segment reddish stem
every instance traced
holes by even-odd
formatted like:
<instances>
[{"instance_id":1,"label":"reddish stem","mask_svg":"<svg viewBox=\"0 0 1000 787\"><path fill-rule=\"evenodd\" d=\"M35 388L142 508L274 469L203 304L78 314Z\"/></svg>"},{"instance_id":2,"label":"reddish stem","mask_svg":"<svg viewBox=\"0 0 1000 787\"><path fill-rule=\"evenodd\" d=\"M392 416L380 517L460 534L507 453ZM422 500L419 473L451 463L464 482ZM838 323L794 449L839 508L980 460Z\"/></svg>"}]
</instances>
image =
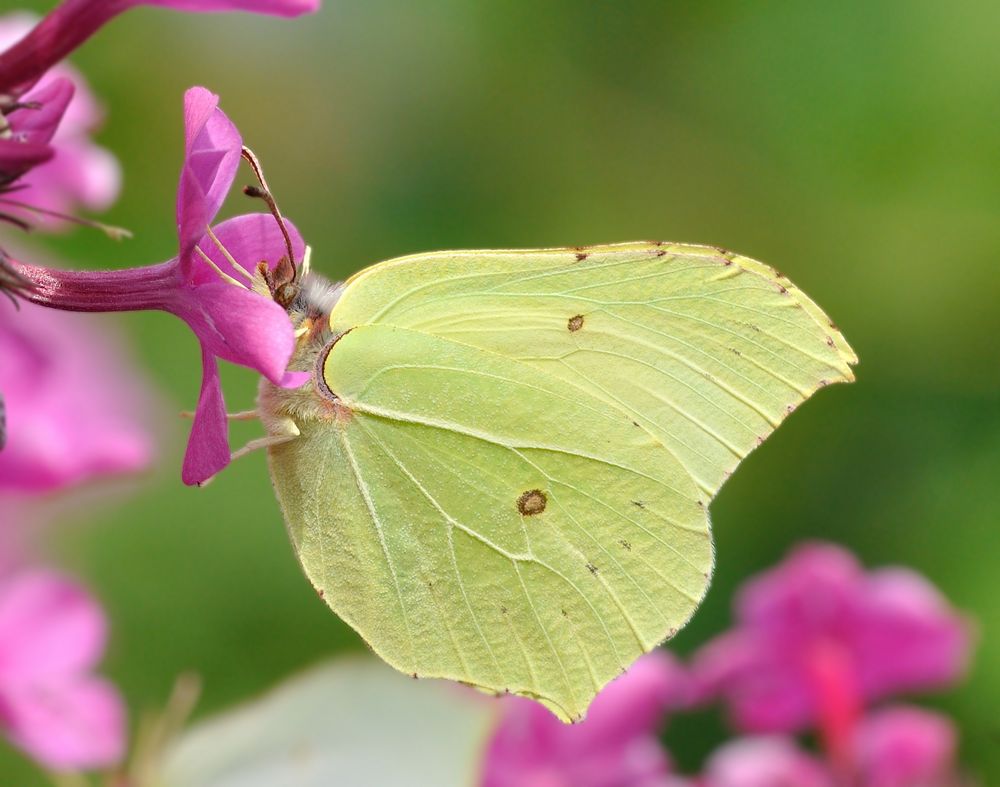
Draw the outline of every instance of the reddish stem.
<instances>
[{"instance_id":1,"label":"reddish stem","mask_svg":"<svg viewBox=\"0 0 1000 787\"><path fill-rule=\"evenodd\" d=\"M51 67L64 58L112 18L131 6L135 0L66 0L49 14L22 39L0 55L0 94L13 95L28 88Z\"/></svg>"},{"instance_id":2,"label":"reddish stem","mask_svg":"<svg viewBox=\"0 0 1000 787\"><path fill-rule=\"evenodd\" d=\"M79 271L45 268L8 259L8 266L29 284L19 290L18 295L28 301L52 308L71 311L94 312L131 311L149 309L169 309L173 294L177 290L179 278L176 260L146 267L107 271Z\"/></svg>"}]
</instances>

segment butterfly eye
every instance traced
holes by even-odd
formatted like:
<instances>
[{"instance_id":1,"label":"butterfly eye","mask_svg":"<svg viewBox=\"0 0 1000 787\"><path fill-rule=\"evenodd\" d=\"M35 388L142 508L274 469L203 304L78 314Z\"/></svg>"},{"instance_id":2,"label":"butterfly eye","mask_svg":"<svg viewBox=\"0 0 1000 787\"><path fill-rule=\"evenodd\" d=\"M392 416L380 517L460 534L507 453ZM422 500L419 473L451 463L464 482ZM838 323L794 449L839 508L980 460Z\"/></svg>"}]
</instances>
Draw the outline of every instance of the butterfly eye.
<instances>
[{"instance_id":1,"label":"butterfly eye","mask_svg":"<svg viewBox=\"0 0 1000 787\"><path fill-rule=\"evenodd\" d=\"M278 286L273 293L274 300L281 306L287 309L295 300L299 293L299 286L293 281Z\"/></svg>"}]
</instances>

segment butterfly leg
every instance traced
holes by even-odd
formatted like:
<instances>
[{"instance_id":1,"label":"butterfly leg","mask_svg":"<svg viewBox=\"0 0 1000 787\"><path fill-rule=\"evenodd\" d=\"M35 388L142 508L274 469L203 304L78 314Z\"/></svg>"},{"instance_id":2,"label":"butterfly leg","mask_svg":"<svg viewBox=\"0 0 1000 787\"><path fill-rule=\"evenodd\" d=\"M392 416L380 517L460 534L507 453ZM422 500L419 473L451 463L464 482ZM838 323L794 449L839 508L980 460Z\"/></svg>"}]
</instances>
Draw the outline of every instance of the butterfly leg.
<instances>
[{"instance_id":1,"label":"butterfly leg","mask_svg":"<svg viewBox=\"0 0 1000 787\"><path fill-rule=\"evenodd\" d=\"M241 448L231 454L231 462L257 450L285 443L295 439L300 436L300 430L293 420L289 418L283 418L278 422L271 425L272 433L264 437L251 440Z\"/></svg>"},{"instance_id":2,"label":"butterfly leg","mask_svg":"<svg viewBox=\"0 0 1000 787\"><path fill-rule=\"evenodd\" d=\"M227 413L226 418L231 421L244 421L255 420L259 418L259 414L257 410L249 410L235 413ZM182 418L193 419L196 414L192 411L183 411L179 414Z\"/></svg>"},{"instance_id":3,"label":"butterfly leg","mask_svg":"<svg viewBox=\"0 0 1000 787\"><path fill-rule=\"evenodd\" d=\"M227 413L227 419L233 421L243 421L256 420L259 418L259 414L257 410L248 410L246 411L242 411L235 413Z\"/></svg>"},{"instance_id":4,"label":"butterfly leg","mask_svg":"<svg viewBox=\"0 0 1000 787\"><path fill-rule=\"evenodd\" d=\"M232 462L257 450L285 443L300 437L300 430L293 420L289 418L283 418L270 424L272 434L251 440L241 448L231 453L230 460ZM257 411L249 411L227 416L236 420L249 420L258 416ZM217 477L213 475L197 485L204 488Z\"/></svg>"},{"instance_id":5,"label":"butterfly leg","mask_svg":"<svg viewBox=\"0 0 1000 787\"><path fill-rule=\"evenodd\" d=\"M247 443L241 448L231 453L231 461L234 461L255 451L288 442L296 438L299 435L287 435L269 436L252 440Z\"/></svg>"}]
</instances>

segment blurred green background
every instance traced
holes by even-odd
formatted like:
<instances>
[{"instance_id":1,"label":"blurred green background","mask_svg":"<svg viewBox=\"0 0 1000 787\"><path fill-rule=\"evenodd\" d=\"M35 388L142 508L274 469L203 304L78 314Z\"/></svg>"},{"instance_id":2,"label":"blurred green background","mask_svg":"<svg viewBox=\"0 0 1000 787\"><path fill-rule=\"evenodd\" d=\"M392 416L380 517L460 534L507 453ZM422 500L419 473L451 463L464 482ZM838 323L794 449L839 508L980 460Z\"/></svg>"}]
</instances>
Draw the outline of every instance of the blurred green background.
<instances>
[{"instance_id":1,"label":"blurred green background","mask_svg":"<svg viewBox=\"0 0 1000 787\"><path fill-rule=\"evenodd\" d=\"M840 2L494 2L327 2L319 15L291 22L243 15L195 16L142 7L116 20L73 57L110 110L101 141L120 157L127 177L122 198L106 219L133 229L136 239L120 245L81 231L50 244L78 267L121 266L163 260L174 254L173 200L181 150L181 93L193 83L211 87L261 159L280 204L314 247L314 266L334 279L389 256L440 248L556 246L655 238L722 245L776 265L832 314L861 357L858 384L821 391L743 465L712 506L719 564L705 607L672 646L686 653L727 624L733 588L804 538L845 543L871 565L902 563L922 571L978 623L979 643L968 682L932 703L955 715L961 727L964 762L988 784L1000 780L1000 612L995 531L1000 521L1000 264L1000 46L1000 5L969 1L851 0ZM174 415L196 401L200 369L196 343L183 324L163 314L136 314L121 319L143 367L165 394L158 411L164 447L157 471L80 521L58 529L50 549L93 586L109 608L114 633L106 670L123 687L134 713L163 704L177 672L196 670L206 681L201 714L221 708L338 649L360 650L363 644L314 596L291 554L261 455L240 461L205 490L182 488L178 476L187 426ZM666 734L682 764L692 769L722 734L715 718L680 718ZM230 409L252 407L256 380L240 369L224 370ZM36 783L20 757L4 749L0 770L25 787ZM253 426L239 425L234 442L254 436ZM15 3L44 12L51 2Z\"/></svg>"}]
</instances>

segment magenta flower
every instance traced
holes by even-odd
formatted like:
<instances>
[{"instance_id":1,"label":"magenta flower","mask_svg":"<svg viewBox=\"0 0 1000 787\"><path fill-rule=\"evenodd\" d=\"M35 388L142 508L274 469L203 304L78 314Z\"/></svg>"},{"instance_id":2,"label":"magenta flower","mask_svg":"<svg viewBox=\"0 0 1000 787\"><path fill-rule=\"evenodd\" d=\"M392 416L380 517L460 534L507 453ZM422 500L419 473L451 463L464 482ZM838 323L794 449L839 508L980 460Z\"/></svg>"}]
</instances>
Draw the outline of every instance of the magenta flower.
<instances>
[{"instance_id":1,"label":"magenta flower","mask_svg":"<svg viewBox=\"0 0 1000 787\"><path fill-rule=\"evenodd\" d=\"M700 787L834 787L836 783L829 771L817 758L804 752L790 739L778 736L763 736L735 740L726 744L716 751L708 760L703 778L698 783Z\"/></svg>"},{"instance_id":2,"label":"magenta flower","mask_svg":"<svg viewBox=\"0 0 1000 787\"><path fill-rule=\"evenodd\" d=\"M866 787L945 787L961 783L954 768L958 737L950 719L917 708L897 706L875 712L861 722L856 729L854 758L860 775L860 783Z\"/></svg>"},{"instance_id":3,"label":"magenta flower","mask_svg":"<svg viewBox=\"0 0 1000 787\"><path fill-rule=\"evenodd\" d=\"M60 214L69 214L81 206L90 210L104 210L118 194L121 177L117 161L109 152L91 142L90 135L99 126L103 114L83 78L76 70L65 64L58 64L47 73L18 101L8 101L0 125L6 124L8 137L0 140L0 150L7 150L9 158L0 153L0 193L5 182L11 193L5 198L0 195L0 212L27 220L40 217L38 213L23 209L11 201ZM14 13L0 18L0 51L25 35L33 27L34 19L30 15ZM11 159L24 156L26 151L30 160L19 165Z\"/></svg>"},{"instance_id":4,"label":"magenta flower","mask_svg":"<svg viewBox=\"0 0 1000 787\"><path fill-rule=\"evenodd\" d=\"M797 787L834 787L845 783L862 787L946 787L960 783L955 767L957 737L953 724L947 718L916 708L898 706L877 711L859 721L855 729L847 762L840 777L835 776L834 769L800 748L794 740L779 736L765 736L740 739L726 744L710 757L698 787L776 787L787 785Z\"/></svg>"},{"instance_id":5,"label":"magenta flower","mask_svg":"<svg viewBox=\"0 0 1000 787\"><path fill-rule=\"evenodd\" d=\"M485 754L482 787L665 787L669 782L670 760L656 737L667 711L687 703L689 688L688 678L679 663L664 651L655 651L639 659L627 672L607 686L594 700L584 721L567 726L537 703L521 698L504 698L500 719Z\"/></svg>"},{"instance_id":6,"label":"magenta flower","mask_svg":"<svg viewBox=\"0 0 1000 787\"><path fill-rule=\"evenodd\" d=\"M843 748L864 703L901 692L940 687L956 679L964 669L969 649L969 627L926 580L905 569L887 569L866 573L850 554L834 545L814 544L798 548L779 566L749 582L736 598L736 627L705 646L695 657L694 672L707 695L726 698L736 727L749 731L796 731L818 722L834 748Z\"/></svg>"},{"instance_id":7,"label":"magenta flower","mask_svg":"<svg viewBox=\"0 0 1000 787\"><path fill-rule=\"evenodd\" d=\"M31 283L21 297L50 307L81 311L164 310L179 316L194 330L202 346L203 382L181 477L187 485L201 483L229 464L228 426L217 366L217 358L255 369L277 385L301 385L302 375L285 375L294 346L293 328L284 307L273 300L271 273L285 260L284 271L294 271L294 262L303 258L305 247L296 229L287 222L280 223L268 214L249 214L227 220L211 230L210 226L233 182L241 156L242 140L234 125L218 107L218 97L203 88L193 88L185 94L185 153L177 196L178 257L160 265L120 271L90 272L61 271L12 262L13 270Z\"/></svg>"},{"instance_id":8,"label":"magenta flower","mask_svg":"<svg viewBox=\"0 0 1000 787\"><path fill-rule=\"evenodd\" d=\"M68 79L58 78L32 92L31 103L12 102L0 108L0 196L18 190L18 181L34 168L42 166L55 156L55 148L49 144L73 95L73 85ZM8 196L2 196L0 218L17 222L8 209Z\"/></svg>"},{"instance_id":9,"label":"magenta flower","mask_svg":"<svg viewBox=\"0 0 1000 787\"><path fill-rule=\"evenodd\" d=\"M91 674L106 647L106 622L100 606L81 588L58 575L38 570L0 579L0 732L46 767L59 770L77 770L111 766L122 757L125 739L124 707L118 692L108 681Z\"/></svg>"},{"instance_id":10,"label":"magenta flower","mask_svg":"<svg viewBox=\"0 0 1000 787\"><path fill-rule=\"evenodd\" d=\"M153 437L150 431L146 405L149 395L137 370L130 365L121 346L90 319L24 304L18 313L10 304L0 303L0 389L6 398L8 443L0 455L0 508L9 506L9 493L39 493L67 487L99 477L143 470L151 463Z\"/></svg>"},{"instance_id":11,"label":"magenta flower","mask_svg":"<svg viewBox=\"0 0 1000 787\"><path fill-rule=\"evenodd\" d=\"M133 7L141 5L157 6L192 12L246 11L279 16L292 17L318 10L320 0L64 0L61 4L18 42L0 55L0 94L19 96L52 67L80 45L112 18Z\"/></svg>"}]
</instances>

